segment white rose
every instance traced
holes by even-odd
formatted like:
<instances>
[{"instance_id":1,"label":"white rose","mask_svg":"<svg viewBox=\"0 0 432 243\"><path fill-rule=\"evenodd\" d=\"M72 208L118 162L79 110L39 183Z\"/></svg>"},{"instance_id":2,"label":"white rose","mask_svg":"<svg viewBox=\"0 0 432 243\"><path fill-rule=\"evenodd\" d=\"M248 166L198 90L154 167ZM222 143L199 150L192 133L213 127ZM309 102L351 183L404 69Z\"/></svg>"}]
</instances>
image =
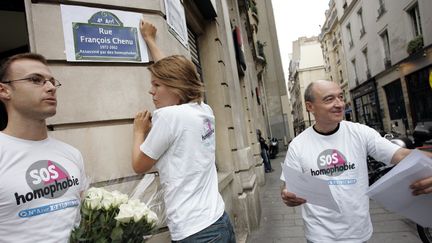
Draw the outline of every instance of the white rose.
<instances>
[{"instance_id":1,"label":"white rose","mask_svg":"<svg viewBox=\"0 0 432 243\"><path fill-rule=\"evenodd\" d=\"M88 189L86 193L86 196L84 202L85 206L91 209L100 209L101 207L101 201L103 197L103 189L99 188L91 187L93 188Z\"/></svg>"},{"instance_id":2,"label":"white rose","mask_svg":"<svg viewBox=\"0 0 432 243\"><path fill-rule=\"evenodd\" d=\"M146 218L147 222L154 224L156 223L158 219L157 215L153 211L149 209L145 203L141 203L137 205L136 205L134 209L134 222L138 222L144 217Z\"/></svg>"},{"instance_id":3,"label":"white rose","mask_svg":"<svg viewBox=\"0 0 432 243\"><path fill-rule=\"evenodd\" d=\"M148 207L135 207L134 210L134 222L138 222L143 218L141 217L146 216L148 211L150 211L146 208Z\"/></svg>"},{"instance_id":4,"label":"white rose","mask_svg":"<svg viewBox=\"0 0 432 243\"><path fill-rule=\"evenodd\" d=\"M118 215L117 215L115 219L121 222L126 223L130 222L130 220L132 220L136 223L140 221L144 216L148 222L154 224L157 222L158 218L156 214L148 208L146 204L141 202L137 199L131 199L125 204L121 204L120 207L120 211Z\"/></svg>"},{"instance_id":5,"label":"white rose","mask_svg":"<svg viewBox=\"0 0 432 243\"><path fill-rule=\"evenodd\" d=\"M103 196L101 202L102 207L106 210L110 209L114 202L114 197L111 192L104 190L103 192Z\"/></svg>"},{"instance_id":6,"label":"white rose","mask_svg":"<svg viewBox=\"0 0 432 243\"><path fill-rule=\"evenodd\" d=\"M139 201L141 200L136 199L132 199L128 201L127 204L128 204L135 208L138 207L145 207L147 206L143 203Z\"/></svg>"},{"instance_id":7,"label":"white rose","mask_svg":"<svg viewBox=\"0 0 432 243\"><path fill-rule=\"evenodd\" d=\"M156 224L158 221L158 217L155 212L154 212L151 210L149 210L146 217L147 217L148 222L150 222L154 224Z\"/></svg>"},{"instance_id":8,"label":"white rose","mask_svg":"<svg viewBox=\"0 0 432 243\"><path fill-rule=\"evenodd\" d=\"M119 212L117 216L114 218L118 221L124 223L128 223L134 216L134 212L133 207L129 204L121 204L119 208Z\"/></svg>"},{"instance_id":9,"label":"white rose","mask_svg":"<svg viewBox=\"0 0 432 243\"><path fill-rule=\"evenodd\" d=\"M114 207L118 207L120 205L128 202L128 196L125 194L121 193L118 191L114 191L113 190L112 195L114 198L113 205Z\"/></svg>"}]
</instances>

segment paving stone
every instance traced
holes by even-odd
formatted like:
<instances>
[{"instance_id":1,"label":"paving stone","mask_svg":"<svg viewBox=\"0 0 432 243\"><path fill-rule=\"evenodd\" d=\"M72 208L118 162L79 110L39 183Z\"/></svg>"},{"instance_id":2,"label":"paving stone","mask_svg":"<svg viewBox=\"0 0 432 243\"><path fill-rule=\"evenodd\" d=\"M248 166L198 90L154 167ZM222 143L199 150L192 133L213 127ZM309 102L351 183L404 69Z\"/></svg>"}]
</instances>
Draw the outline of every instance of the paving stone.
<instances>
[{"instance_id":1,"label":"paving stone","mask_svg":"<svg viewBox=\"0 0 432 243\"><path fill-rule=\"evenodd\" d=\"M391 233L374 233L368 243L422 243L422 242L416 233L410 232L393 232Z\"/></svg>"}]
</instances>

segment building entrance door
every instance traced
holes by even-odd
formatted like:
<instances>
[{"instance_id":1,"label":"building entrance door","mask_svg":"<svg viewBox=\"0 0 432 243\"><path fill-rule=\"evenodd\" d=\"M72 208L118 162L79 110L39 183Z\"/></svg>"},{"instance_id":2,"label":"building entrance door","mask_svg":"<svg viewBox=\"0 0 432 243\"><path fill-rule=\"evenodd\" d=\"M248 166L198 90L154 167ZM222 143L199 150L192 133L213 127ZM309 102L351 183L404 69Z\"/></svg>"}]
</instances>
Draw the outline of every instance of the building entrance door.
<instances>
[{"instance_id":1,"label":"building entrance door","mask_svg":"<svg viewBox=\"0 0 432 243\"><path fill-rule=\"evenodd\" d=\"M24 1L22 0L2 0L0 3L0 28L3 34L4 33L0 39L0 59L4 60L3 59L7 57L12 55L29 51L29 38L27 28L27 24L25 12Z\"/></svg>"}]
</instances>

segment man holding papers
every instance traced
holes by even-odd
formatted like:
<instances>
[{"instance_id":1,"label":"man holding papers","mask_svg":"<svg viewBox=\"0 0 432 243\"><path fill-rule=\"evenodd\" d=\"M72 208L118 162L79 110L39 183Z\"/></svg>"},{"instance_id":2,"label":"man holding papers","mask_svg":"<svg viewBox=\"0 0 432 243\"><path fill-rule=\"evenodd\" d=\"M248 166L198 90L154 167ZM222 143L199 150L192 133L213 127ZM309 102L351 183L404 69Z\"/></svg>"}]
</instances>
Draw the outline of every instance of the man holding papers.
<instances>
[{"instance_id":1,"label":"man holding papers","mask_svg":"<svg viewBox=\"0 0 432 243\"><path fill-rule=\"evenodd\" d=\"M339 210L321 203L314 203L311 199L310 203L304 204L308 198L307 193L302 193L303 197L297 197L294 192L299 188L296 183L284 185L281 195L283 201L288 207L303 205L302 215L304 220L306 239L310 242L366 242L371 236L373 231L369 212L369 199L365 194L368 188L368 175L366 159L369 155L380 161L396 164L408 155L411 151L396 145L381 137L379 133L365 125L343 121L345 104L342 90L335 82L320 80L311 83L305 90L305 103L307 108L315 117L316 123L298 135L290 144L284 164L289 167L307 175L327 181L331 194L329 198L334 198ZM432 174L429 177L409 185L412 189L414 195L432 193ZM311 194L309 198L316 200L316 196ZM284 174L280 178L285 181Z\"/></svg>"}]
</instances>

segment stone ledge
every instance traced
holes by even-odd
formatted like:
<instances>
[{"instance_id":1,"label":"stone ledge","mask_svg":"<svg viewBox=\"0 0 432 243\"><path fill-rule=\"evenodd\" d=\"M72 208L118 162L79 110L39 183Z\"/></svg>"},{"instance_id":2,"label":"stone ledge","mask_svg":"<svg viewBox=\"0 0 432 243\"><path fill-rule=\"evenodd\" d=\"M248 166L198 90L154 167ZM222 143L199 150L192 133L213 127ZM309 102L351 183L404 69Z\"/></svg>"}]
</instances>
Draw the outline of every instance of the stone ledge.
<instances>
[{"instance_id":1,"label":"stone ledge","mask_svg":"<svg viewBox=\"0 0 432 243\"><path fill-rule=\"evenodd\" d=\"M218 181L219 191L223 191L233 180L234 179L233 174L232 172L218 172Z\"/></svg>"}]
</instances>

